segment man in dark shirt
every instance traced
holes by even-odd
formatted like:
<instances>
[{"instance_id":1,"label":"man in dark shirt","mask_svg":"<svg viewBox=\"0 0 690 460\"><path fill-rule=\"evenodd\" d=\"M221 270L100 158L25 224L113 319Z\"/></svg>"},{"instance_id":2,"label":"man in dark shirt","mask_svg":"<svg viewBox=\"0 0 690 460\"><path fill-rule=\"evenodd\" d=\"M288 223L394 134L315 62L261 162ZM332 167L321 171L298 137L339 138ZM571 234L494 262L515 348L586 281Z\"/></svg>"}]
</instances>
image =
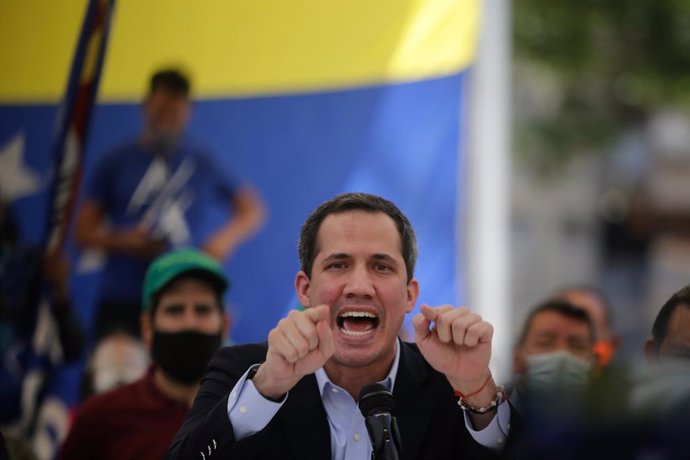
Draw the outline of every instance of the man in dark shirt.
<instances>
[{"instance_id":1,"label":"man in dark shirt","mask_svg":"<svg viewBox=\"0 0 690 460\"><path fill-rule=\"evenodd\" d=\"M212 355L220 346L227 330L228 320L224 312L222 296L229 283L218 262L196 250L184 249L168 253L155 260L147 270L144 285L143 305L144 311L141 317L142 337L151 351L153 364L140 380L88 399L79 410L66 440L59 454L59 459L146 459L161 458L186 415L198 390L200 380Z\"/></svg>"}]
</instances>

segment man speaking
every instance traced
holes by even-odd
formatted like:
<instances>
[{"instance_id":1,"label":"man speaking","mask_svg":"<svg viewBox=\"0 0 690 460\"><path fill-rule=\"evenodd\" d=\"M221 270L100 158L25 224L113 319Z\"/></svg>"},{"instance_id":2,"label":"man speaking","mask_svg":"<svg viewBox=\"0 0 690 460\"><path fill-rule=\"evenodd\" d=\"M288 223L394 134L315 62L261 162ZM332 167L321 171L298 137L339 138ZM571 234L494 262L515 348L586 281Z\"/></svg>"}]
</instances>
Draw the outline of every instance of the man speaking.
<instances>
[{"instance_id":1,"label":"man speaking","mask_svg":"<svg viewBox=\"0 0 690 460\"><path fill-rule=\"evenodd\" d=\"M335 197L315 210L301 228L299 251L301 267L295 278L296 293L305 310L292 310L269 334L267 343L222 348L212 360L192 408L166 456L170 459L371 459L372 449L364 419L356 402L363 387L379 382L392 392L395 402L394 414L402 443L400 459L491 458L498 456L508 431L510 412L504 393L494 382L489 369L493 328L478 315L464 308L423 306L413 321L416 345L397 339L405 315L414 308L420 289L413 270L417 253L415 234L408 220L393 203L376 196L353 192Z\"/></svg>"}]
</instances>

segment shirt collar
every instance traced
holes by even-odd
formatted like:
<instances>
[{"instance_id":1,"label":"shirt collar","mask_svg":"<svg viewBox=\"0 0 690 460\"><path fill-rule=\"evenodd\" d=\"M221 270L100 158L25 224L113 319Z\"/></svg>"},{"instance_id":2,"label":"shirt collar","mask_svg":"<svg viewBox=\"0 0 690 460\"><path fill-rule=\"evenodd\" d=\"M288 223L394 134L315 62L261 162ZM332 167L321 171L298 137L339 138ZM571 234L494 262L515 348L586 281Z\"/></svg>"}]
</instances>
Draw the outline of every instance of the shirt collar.
<instances>
[{"instance_id":1,"label":"shirt collar","mask_svg":"<svg viewBox=\"0 0 690 460\"><path fill-rule=\"evenodd\" d=\"M390 370L385 379L377 383L383 384L388 390L392 392L394 387L396 375L398 370L401 350L400 339L395 341L395 348L396 348L394 360ZM326 390L331 387L337 387L337 385L332 382L323 367L320 367L315 373L315 375L320 394L323 395Z\"/></svg>"}]
</instances>

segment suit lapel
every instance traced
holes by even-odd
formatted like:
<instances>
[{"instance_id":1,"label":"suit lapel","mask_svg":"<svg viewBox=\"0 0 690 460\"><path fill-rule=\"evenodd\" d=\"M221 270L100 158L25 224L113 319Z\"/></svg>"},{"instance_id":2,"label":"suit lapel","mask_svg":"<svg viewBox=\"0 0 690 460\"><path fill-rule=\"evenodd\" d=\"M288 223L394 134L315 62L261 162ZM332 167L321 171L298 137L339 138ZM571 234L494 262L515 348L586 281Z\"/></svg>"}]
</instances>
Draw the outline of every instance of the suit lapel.
<instances>
[{"instance_id":1,"label":"suit lapel","mask_svg":"<svg viewBox=\"0 0 690 460\"><path fill-rule=\"evenodd\" d=\"M432 415L433 401L434 395L424 384L427 379L429 371L419 352L407 343L399 342L401 346L400 362L393 392L396 403L395 414L402 441L402 458L420 458L419 451L425 433L425 429L428 425Z\"/></svg>"},{"instance_id":2,"label":"suit lapel","mask_svg":"<svg viewBox=\"0 0 690 460\"><path fill-rule=\"evenodd\" d=\"M290 392L286 402L279 412L281 424L285 430L292 453L292 458L303 459L326 459L331 457L330 432L327 416L322 403L315 377L311 374L303 378Z\"/></svg>"}]
</instances>

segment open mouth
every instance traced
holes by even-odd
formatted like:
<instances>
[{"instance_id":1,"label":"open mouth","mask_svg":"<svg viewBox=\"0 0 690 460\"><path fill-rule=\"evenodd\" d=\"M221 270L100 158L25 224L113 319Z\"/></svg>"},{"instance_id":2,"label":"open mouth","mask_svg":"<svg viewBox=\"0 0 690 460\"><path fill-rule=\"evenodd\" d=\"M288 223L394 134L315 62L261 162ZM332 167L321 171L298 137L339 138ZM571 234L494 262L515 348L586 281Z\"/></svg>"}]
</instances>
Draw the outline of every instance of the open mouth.
<instances>
[{"instance_id":1,"label":"open mouth","mask_svg":"<svg viewBox=\"0 0 690 460\"><path fill-rule=\"evenodd\" d=\"M341 314L337 317L337 324L340 330L345 334L351 336L363 336L372 333L379 324L379 320L378 316L370 312L354 311L349 311Z\"/></svg>"}]
</instances>

